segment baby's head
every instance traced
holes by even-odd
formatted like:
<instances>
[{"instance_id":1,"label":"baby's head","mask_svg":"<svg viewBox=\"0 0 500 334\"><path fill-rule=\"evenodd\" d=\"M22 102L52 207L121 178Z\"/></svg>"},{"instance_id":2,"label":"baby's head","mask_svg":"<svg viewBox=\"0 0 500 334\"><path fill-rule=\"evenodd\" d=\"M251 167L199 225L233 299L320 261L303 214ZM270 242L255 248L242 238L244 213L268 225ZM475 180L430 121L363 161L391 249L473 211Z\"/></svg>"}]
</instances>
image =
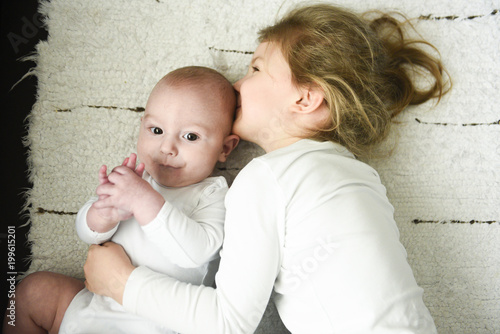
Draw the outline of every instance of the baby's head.
<instances>
[{"instance_id":1,"label":"baby's head","mask_svg":"<svg viewBox=\"0 0 500 334\"><path fill-rule=\"evenodd\" d=\"M171 187L178 187L185 186L199 182L211 175L217 161L224 162L229 154L237 145L239 138L231 133L236 101L234 89L229 81L222 75L213 69L195 66L191 66L178 69L169 73L160 80L153 89L148 100L142 121L137 146L139 160L145 164L146 171L161 185Z\"/></svg>"}]
</instances>

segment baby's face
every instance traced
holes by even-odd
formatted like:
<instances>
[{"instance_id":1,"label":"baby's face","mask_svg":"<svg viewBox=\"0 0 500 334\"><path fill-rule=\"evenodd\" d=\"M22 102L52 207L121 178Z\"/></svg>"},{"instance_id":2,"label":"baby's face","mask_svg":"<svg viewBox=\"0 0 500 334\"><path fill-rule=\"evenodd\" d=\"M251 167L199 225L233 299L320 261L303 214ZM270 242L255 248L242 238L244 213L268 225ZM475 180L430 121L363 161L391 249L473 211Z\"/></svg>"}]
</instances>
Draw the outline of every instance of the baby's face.
<instances>
[{"instance_id":1,"label":"baby's face","mask_svg":"<svg viewBox=\"0 0 500 334\"><path fill-rule=\"evenodd\" d=\"M224 140L227 134L226 129L229 125L219 103L210 103L206 93L186 87L169 87L165 84L159 84L151 93L141 125L137 148L139 160L145 164L146 171L160 184L170 187L180 187L196 183L210 176L217 161L222 161L226 158L223 152Z\"/></svg>"}]
</instances>

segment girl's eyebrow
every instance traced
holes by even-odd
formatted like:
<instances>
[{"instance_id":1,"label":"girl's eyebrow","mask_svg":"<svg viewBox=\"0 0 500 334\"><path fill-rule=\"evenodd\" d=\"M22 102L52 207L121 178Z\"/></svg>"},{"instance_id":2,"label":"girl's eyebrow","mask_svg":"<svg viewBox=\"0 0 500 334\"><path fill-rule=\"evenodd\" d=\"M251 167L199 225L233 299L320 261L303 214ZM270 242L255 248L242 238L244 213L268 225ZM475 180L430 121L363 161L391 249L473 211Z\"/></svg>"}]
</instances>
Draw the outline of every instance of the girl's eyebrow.
<instances>
[{"instance_id":1,"label":"girl's eyebrow","mask_svg":"<svg viewBox=\"0 0 500 334\"><path fill-rule=\"evenodd\" d=\"M257 56L253 58L252 59L251 63L252 65L257 61L262 59L262 58L261 56Z\"/></svg>"}]
</instances>

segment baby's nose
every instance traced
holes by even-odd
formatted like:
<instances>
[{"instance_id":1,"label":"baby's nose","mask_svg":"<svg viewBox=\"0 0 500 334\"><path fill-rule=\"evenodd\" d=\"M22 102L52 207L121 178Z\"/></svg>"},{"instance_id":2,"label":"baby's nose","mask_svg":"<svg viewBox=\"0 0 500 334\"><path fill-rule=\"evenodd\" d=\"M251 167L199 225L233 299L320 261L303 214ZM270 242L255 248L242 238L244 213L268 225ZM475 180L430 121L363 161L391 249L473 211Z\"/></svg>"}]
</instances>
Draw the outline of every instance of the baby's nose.
<instances>
[{"instance_id":1,"label":"baby's nose","mask_svg":"<svg viewBox=\"0 0 500 334\"><path fill-rule=\"evenodd\" d=\"M162 143L160 149L163 154L168 155L176 156L178 153L178 149L175 140L167 139L166 139L162 141Z\"/></svg>"}]
</instances>

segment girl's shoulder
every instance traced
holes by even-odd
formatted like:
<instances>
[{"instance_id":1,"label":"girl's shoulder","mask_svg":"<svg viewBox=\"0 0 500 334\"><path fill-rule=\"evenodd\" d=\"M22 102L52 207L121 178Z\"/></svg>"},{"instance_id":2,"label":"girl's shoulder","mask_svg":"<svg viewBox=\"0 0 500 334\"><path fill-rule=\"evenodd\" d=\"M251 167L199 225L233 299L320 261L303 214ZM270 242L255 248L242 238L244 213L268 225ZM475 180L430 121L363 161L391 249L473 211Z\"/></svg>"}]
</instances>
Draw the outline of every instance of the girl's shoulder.
<instances>
[{"instance_id":1,"label":"girl's shoulder","mask_svg":"<svg viewBox=\"0 0 500 334\"><path fill-rule=\"evenodd\" d=\"M300 186L301 183L328 184L334 187L336 185L340 186L345 183L380 183L380 179L378 173L370 166L363 162L356 159L353 154L342 146L338 144L330 142L321 142L310 140L302 140L284 148L269 153L253 160L247 165L249 173L263 175L267 173L271 175L268 179L272 178L278 184L285 188Z\"/></svg>"},{"instance_id":2,"label":"girl's shoulder","mask_svg":"<svg viewBox=\"0 0 500 334\"><path fill-rule=\"evenodd\" d=\"M315 170L319 172L325 167L329 170L334 170L338 168L343 169L345 165L349 166L356 165L365 165L356 159L353 154L344 147L339 144L327 141L321 142L307 139L303 139L295 143L262 156L254 159L254 161L268 166L280 174L285 171L290 169L311 170Z\"/></svg>"}]
</instances>

